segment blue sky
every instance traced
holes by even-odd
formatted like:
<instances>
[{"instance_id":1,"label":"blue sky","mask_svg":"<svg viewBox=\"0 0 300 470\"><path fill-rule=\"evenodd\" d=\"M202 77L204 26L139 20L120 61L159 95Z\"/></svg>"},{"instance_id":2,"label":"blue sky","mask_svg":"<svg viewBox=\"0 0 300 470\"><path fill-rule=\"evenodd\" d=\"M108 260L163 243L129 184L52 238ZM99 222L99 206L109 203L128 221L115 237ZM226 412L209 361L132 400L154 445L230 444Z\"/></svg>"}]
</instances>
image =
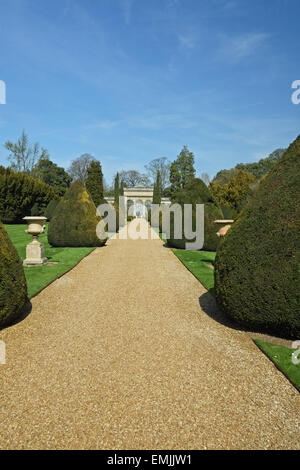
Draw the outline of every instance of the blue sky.
<instances>
[{"instance_id":1,"label":"blue sky","mask_svg":"<svg viewBox=\"0 0 300 470\"><path fill-rule=\"evenodd\" d=\"M117 170L133 168L144 172L144 165L154 158L163 157L174 160L184 144L195 153L197 173L206 172L213 176L221 169L230 168L240 162L251 162L267 155L276 148L287 146L300 132L300 106L291 103L292 81L300 79L299 32L300 2L295 0L53 0L0 0L0 80L6 81L7 103L0 106L0 164L7 165L7 152L3 145L6 140L16 141L24 127L32 142L38 141L49 151L51 159L61 166L68 167L72 159L89 152L100 160L108 183Z\"/></svg>"}]
</instances>

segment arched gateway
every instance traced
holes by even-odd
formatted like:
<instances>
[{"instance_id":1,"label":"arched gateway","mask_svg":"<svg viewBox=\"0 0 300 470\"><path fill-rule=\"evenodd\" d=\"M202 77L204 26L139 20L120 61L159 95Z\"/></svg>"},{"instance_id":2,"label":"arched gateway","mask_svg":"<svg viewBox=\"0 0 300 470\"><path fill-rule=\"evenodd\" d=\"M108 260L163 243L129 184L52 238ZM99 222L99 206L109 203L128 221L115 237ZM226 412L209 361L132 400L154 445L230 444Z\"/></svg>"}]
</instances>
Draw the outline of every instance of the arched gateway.
<instances>
[{"instance_id":1,"label":"arched gateway","mask_svg":"<svg viewBox=\"0 0 300 470\"><path fill-rule=\"evenodd\" d=\"M153 188L141 185L137 185L131 188L124 188L124 193L125 201L127 208L131 207L130 211L130 215L141 217L146 217L147 213L147 210L151 209L151 205L153 200ZM169 198L161 198L161 204L165 204L169 205L170 203ZM114 197L106 197L107 202L114 204Z\"/></svg>"}]
</instances>

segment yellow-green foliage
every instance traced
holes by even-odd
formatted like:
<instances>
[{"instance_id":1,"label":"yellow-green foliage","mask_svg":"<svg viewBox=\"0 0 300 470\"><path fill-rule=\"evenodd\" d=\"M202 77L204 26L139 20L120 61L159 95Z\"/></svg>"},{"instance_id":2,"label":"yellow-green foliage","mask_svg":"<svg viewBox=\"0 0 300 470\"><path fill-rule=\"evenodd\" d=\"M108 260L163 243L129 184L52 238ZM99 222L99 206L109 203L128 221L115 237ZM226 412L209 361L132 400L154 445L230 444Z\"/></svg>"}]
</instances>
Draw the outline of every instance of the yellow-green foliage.
<instances>
[{"instance_id":1,"label":"yellow-green foliage","mask_svg":"<svg viewBox=\"0 0 300 470\"><path fill-rule=\"evenodd\" d=\"M255 181L255 177L251 174L247 173L242 170L236 170L233 174L228 182L224 184L212 181L210 185L210 189L218 202L221 206L228 206L234 210L238 211L243 207L243 203L252 192L252 185Z\"/></svg>"},{"instance_id":2,"label":"yellow-green foliage","mask_svg":"<svg viewBox=\"0 0 300 470\"><path fill-rule=\"evenodd\" d=\"M27 288L22 263L2 223L0 221L0 327L5 326L19 317L22 313L26 305L27 299Z\"/></svg>"},{"instance_id":3,"label":"yellow-green foliage","mask_svg":"<svg viewBox=\"0 0 300 470\"><path fill-rule=\"evenodd\" d=\"M106 240L101 240L97 237L96 230L97 225L101 218L96 215L96 207L82 182L78 180L74 182L55 208L49 227L48 234L48 241L52 246L79 247L83 246L87 247L94 246L100 246L104 244Z\"/></svg>"}]
</instances>

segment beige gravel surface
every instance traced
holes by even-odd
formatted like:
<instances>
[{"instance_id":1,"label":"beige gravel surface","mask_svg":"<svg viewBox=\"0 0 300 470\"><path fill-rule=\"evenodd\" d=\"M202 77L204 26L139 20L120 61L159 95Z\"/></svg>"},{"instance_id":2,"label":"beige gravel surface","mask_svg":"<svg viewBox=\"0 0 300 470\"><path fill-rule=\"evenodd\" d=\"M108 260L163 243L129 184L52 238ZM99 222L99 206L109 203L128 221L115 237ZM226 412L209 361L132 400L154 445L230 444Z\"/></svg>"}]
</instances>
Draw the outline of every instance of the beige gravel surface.
<instances>
[{"instance_id":1,"label":"beige gravel surface","mask_svg":"<svg viewBox=\"0 0 300 470\"><path fill-rule=\"evenodd\" d=\"M222 325L208 315L216 308L213 298L160 240L127 240L113 239L104 247L97 249L71 271L48 287L32 300L32 311L25 320L0 332L0 339L5 340L7 351L6 365L0 365L0 448L7 449L227 449L299 449L299 393L258 349L247 334ZM206 306L207 313L200 308L199 297Z\"/></svg>"}]
</instances>

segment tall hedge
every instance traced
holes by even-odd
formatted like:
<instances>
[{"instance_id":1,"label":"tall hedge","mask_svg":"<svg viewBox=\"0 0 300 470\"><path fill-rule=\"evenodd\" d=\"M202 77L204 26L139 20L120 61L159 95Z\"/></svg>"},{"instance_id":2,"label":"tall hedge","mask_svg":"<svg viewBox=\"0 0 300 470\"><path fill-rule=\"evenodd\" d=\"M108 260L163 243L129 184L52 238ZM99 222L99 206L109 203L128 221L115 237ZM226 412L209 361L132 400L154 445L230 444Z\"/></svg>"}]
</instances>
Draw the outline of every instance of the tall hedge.
<instances>
[{"instance_id":1,"label":"tall hedge","mask_svg":"<svg viewBox=\"0 0 300 470\"><path fill-rule=\"evenodd\" d=\"M204 243L203 250L210 251L216 251L220 241L219 237L216 235L218 228L214 222L217 219L222 219L223 215L221 210L216 202L209 189L201 179L196 178L181 191L176 194L172 201L180 204L182 208L182 212L184 213L184 204L192 204L193 227L195 230L196 224L196 204L204 204ZM184 237L181 239L175 239L172 235L174 228L172 216L171 218L171 235L167 242L172 246L184 249L187 241Z\"/></svg>"},{"instance_id":2,"label":"tall hedge","mask_svg":"<svg viewBox=\"0 0 300 470\"><path fill-rule=\"evenodd\" d=\"M10 323L16 319L22 314L27 302L27 287L21 260L6 231L3 224L0 221L0 328Z\"/></svg>"},{"instance_id":3,"label":"tall hedge","mask_svg":"<svg viewBox=\"0 0 300 470\"><path fill-rule=\"evenodd\" d=\"M77 179L67 191L64 196L59 202L55 209L49 224L48 235L48 241L53 246L75 247L86 246L100 246L104 244L106 240L100 240L96 234L96 227L101 218L96 215L96 207L88 192L81 181Z\"/></svg>"},{"instance_id":4,"label":"tall hedge","mask_svg":"<svg viewBox=\"0 0 300 470\"><path fill-rule=\"evenodd\" d=\"M15 172L0 166L0 218L3 223L22 223L22 217L31 215L31 210L34 206L39 208L39 211L43 211L47 206L50 201L56 197L53 189L45 183L22 172Z\"/></svg>"},{"instance_id":5,"label":"tall hedge","mask_svg":"<svg viewBox=\"0 0 300 470\"><path fill-rule=\"evenodd\" d=\"M261 182L256 193L225 237L217 253L215 264L215 290L218 303L227 315L250 328L300 338L300 280L299 276L300 244L300 135L291 145L282 158Z\"/></svg>"},{"instance_id":6,"label":"tall hedge","mask_svg":"<svg viewBox=\"0 0 300 470\"><path fill-rule=\"evenodd\" d=\"M59 199L52 199L47 206L44 216L45 215L49 221L51 220L54 212L59 202Z\"/></svg>"}]
</instances>

